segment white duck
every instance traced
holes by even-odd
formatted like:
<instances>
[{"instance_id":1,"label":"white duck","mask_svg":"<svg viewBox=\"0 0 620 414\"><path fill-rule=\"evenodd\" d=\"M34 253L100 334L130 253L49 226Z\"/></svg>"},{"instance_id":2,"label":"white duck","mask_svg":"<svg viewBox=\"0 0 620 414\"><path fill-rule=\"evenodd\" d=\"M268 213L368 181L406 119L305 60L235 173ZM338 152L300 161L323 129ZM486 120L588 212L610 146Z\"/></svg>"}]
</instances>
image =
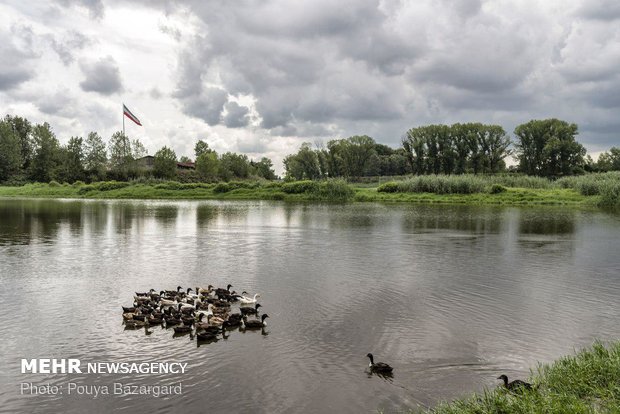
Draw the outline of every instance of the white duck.
<instances>
[{"instance_id":1,"label":"white duck","mask_svg":"<svg viewBox=\"0 0 620 414\"><path fill-rule=\"evenodd\" d=\"M260 294L256 293L252 298L245 296L241 296L239 299L240 303L243 305L252 305L257 303L257 298L260 297Z\"/></svg>"},{"instance_id":2,"label":"white duck","mask_svg":"<svg viewBox=\"0 0 620 414\"><path fill-rule=\"evenodd\" d=\"M181 308L189 308L196 309L201 302L199 299L195 299L194 302L194 304L185 303L181 303Z\"/></svg>"}]
</instances>

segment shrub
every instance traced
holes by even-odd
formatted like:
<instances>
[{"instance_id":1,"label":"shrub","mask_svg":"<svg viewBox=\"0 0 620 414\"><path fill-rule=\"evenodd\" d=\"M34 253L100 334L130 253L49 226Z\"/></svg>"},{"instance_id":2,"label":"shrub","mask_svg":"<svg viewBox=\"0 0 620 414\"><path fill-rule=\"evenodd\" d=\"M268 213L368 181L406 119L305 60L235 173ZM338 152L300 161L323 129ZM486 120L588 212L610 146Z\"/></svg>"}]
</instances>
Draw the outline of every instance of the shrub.
<instances>
[{"instance_id":1,"label":"shrub","mask_svg":"<svg viewBox=\"0 0 620 414\"><path fill-rule=\"evenodd\" d=\"M97 190L102 191L109 191L122 188L129 186L130 186L130 182L108 181L104 181L106 182L101 182L95 183L93 184Z\"/></svg>"},{"instance_id":2,"label":"shrub","mask_svg":"<svg viewBox=\"0 0 620 414\"><path fill-rule=\"evenodd\" d=\"M226 183L219 183L214 186L213 191L215 193L225 193L230 191L231 190L230 186Z\"/></svg>"},{"instance_id":3,"label":"shrub","mask_svg":"<svg viewBox=\"0 0 620 414\"><path fill-rule=\"evenodd\" d=\"M491 194L499 194L507 191L507 188L499 184L493 184L490 189L489 192Z\"/></svg>"},{"instance_id":4,"label":"shrub","mask_svg":"<svg viewBox=\"0 0 620 414\"><path fill-rule=\"evenodd\" d=\"M308 180L298 181L286 183L282 184L282 191L289 194L297 194L308 193L313 192L318 190L319 183L314 181Z\"/></svg>"},{"instance_id":5,"label":"shrub","mask_svg":"<svg viewBox=\"0 0 620 414\"><path fill-rule=\"evenodd\" d=\"M96 189L94 185L90 184L86 185L84 185L78 189L78 194L84 194L88 193L92 191L96 191Z\"/></svg>"},{"instance_id":6,"label":"shrub","mask_svg":"<svg viewBox=\"0 0 620 414\"><path fill-rule=\"evenodd\" d=\"M49 186L52 187L60 187L61 185L61 184L54 180L53 180L49 182Z\"/></svg>"},{"instance_id":7,"label":"shrub","mask_svg":"<svg viewBox=\"0 0 620 414\"><path fill-rule=\"evenodd\" d=\"M284 193L280 192L276 192L269 195L269 198L273 200L284 200L286 195Z\"/></svg>"},{"instance_id":8,"label":"shrub","mask_svg":"<svg viewBox=\"0 0 620 414\"><path fill-rule=\"evenodd\" d=\"M605 207L613 207L615 208L620 207L620 182L613 182L609 181L602 184L600 190L601 198L598 205Z\"/></svg>"},{"instance_id":9,"label":"shrub","mask_svg":"<svg viewBox=\"0 0 620 414\"><path fill-rule=\"evenodd\" d=\"M312 191L313 197L320 200L333 201L346 201L350 199L354 196L354 191L345 180L327 180L319 184L318 188Z\"/></svg>"},{"instance_id":10,"label":"shrub","mask_svg":"<svg viewBox=\"0 0 620 414\"><path fill-rule=\"evenodd\" d=\"M396 182L386 182L378 187L377 191L380 192L390 193L394 193L399 191L399 184Z\"/></svg>"},{"instance_id":11,"label":"shrub","mask_svg":"<svg viewBox=\"0 0 620 414\"><path fill-rule=\"evenodd\" d=\"M484 192L486 184L484 178L479 176L467 175L457 176L453 175L449 176L445 175L429 175L425 176L418 176L398 183L398 192L428 193L443 194L468 194Z\"/></svg>"},{"instance_id":12,"label":"shrub","mask_svg":"<svg viewBox=\"0 0 620 414\"><path fill-rule=\"evenodd\" d=\"M78 180L73 183L73 187L80 187L85 185L84 181Z\"/></svg>"},{"instance_id":13,"label":"shrub","mask_svg":"<svg viewBox=\"0 0 620 414\"><path fill-rule=\"evenodd\" d=\"M228 184L231 190L238 189L254 189L259 187L260 185L259 183L255 181L251 182L247 181L229 181Z\"/></svg>"},{"instance_id":14,"label":"shrub","mask_svg":"<svg viewBox=\"0 0 620 414\"><path fill-rule=\"evenodd\" d=\"M268 189L274 188L281 189L283 185L283 183L279 182L269 182L263 186Z\"/></svg>"},{"instance_id":15,"label":"shrub","mask_svg":"<svg viewBox=\"0 0 620 414\"><path fill-rule=\"evenodd\" d=\"M183 190L185 185L176 181L166 181L153 186L157 189L172 190Z\"/></svg>"}]
</instances>

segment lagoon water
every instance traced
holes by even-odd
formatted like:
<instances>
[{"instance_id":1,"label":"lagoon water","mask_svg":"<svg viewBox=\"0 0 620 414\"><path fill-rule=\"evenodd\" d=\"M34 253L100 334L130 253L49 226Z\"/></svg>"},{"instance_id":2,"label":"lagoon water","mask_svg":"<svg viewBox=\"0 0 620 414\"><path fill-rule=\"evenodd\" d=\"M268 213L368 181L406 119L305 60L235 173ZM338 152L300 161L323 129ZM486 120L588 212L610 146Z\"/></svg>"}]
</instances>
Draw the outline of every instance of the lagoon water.
<instances>
[{"instance_id":1,"label":"lagoon water","mask_svg":"<svg viewBox=\"0 0 620 414\"><path fill-rule=\"evenodd\" d=\"M537 361L549 362L595 341L620 339L620 216L602 212L557 208L521 208L364 204L342 205L212 201L93 201L4 199L0 201L0 325L3 331L0 352L0 412L158 412L349 413L399 412L406 408L425 407L498 384L497 375L525 378ZM238 291L259 292L269 326L262 332L231 332L228 339L199 346L189 335L173 339L171 331L156 326L148 337L143 330L126 331L122 325L121 305L130 306L134 291L228 284ZM20 358L77 358L85 362L187 362L186 374L21 374ZM127 395L67 395L68 382L84 385L183 385L183 394L170 397ZM394 367L394 377L386 379L366 373L368 351ZM64 386L64 395L19 395L21 382Z\"/></svg>"}]
</instances>

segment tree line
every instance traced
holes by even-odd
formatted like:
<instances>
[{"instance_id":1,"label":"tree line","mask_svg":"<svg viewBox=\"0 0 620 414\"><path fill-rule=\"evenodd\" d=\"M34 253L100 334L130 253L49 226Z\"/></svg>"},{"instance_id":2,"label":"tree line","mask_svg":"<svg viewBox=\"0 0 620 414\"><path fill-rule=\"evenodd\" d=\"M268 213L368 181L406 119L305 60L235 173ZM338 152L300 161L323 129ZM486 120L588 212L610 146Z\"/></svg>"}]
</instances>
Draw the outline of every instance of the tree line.
<instances>
[{"instance_id":1,"label":"tree line","mask_svg":"<svg viewBox=\"0 0 620 414\"><path fill-rule=\"evenodd\" d=\"M287 179L355 178L359 177L440 174L483 174L513 171L531 175L554 178L588 172L620 170L620 148L613 147L594 162L577 139L578 125L556 119L531 120L514 129L515 140L511 139L501 126L478 123L460 123L449 125L430 125L411 128L402 136L402 146L395 149L380 143L365 135L331 140L325 145L319 142L315 144L303 143L297 152L284 157L285 174ZM179 170L176 162L187 163L192 161L188 156L178 157L172 148L164 146L155 153L153 167L148 169L135 161L147 155L146 147L137 139L132 140L121 132L115 132L107 142L96 132L91 132L84 138L75 136L70 138L66 145L61 145L48 123L34 125L24 118L8 115L0 121L0 183L48 182L54 180L61 182L117 180L123 181L143 177L152 177L185 181L214 181L251 178L276 179L272 161L265 157L258 161L251 160L246 155L230 152L218 154L203 140L197 141L194 149L195 170ZM505 158L513 155L518 165L507 168Z\"/></svg>"},{"instance_id":2,"label":"tree line","mask_svg":"<svg viewBox=\"0 0 620 414\"><path fill-rule=\"evenodd\" d=\"M0 122L0 183L48 182L54 180L60 182L118 180L123 181L143 177L151 177L167 179L178 179L182 181L213 181L259 177L270 180L277 179L271 159L264 157L259 161L250 160L246 155L229 152L219 155L209 147L205 141L199 140L195 146L195 170L178 170L177 162L187 163L192 161L186 155L178 159L175 151L165 145L154 154L153 168L147 168L135 161L147 155L147 150L141 141L137 139L132 140L122 132L115 132L107 143L97 132L90 132L85 138L76 136L70 138L66 145L61 145L48 123L34 125L26 119L18 116L6 115Z\"/></svg>"},{"instance_id":3,"label":"tree line","mask_svg":"<svg viewBox=\"0 0 620 414\"><path fill-rule=\"evenodd\" d=\"M450 125L428 125L409 129L402 138L402 147L395 150L377 142L369 136L356 136L328 141L326 147L319 143L313 148L310 143L303 143L297 153L289 155L283 160L287 178L299 180L335 177L353 178L358 177L415 174L483 174L504 172L508 170L536 176L555 178L589 172L620 170L620 148L613 148L602 154L595 163L577 139L578 125L555 119L529 121L516 127L514 132L516 140L512 140L501 126L478 123L458 123ZM509 156L515 156L518 165L507 168L505 159Z\"/></svg>"}]
</instances>

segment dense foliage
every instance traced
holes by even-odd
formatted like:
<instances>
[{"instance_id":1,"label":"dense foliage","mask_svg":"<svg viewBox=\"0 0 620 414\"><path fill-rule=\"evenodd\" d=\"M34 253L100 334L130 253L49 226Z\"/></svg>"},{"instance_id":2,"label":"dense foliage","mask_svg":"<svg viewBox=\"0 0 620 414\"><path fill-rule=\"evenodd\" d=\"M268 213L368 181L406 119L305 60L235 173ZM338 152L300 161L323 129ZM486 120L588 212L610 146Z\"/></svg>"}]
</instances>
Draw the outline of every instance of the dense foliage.
<instances>
[{"instance_id":1,"label":"dense foliage","mask_svg":"<svg viewBox=\"0 0 620 414\"><path fill-rule=\"evenodd\" d=\"M360 182L372 177L397 177L411 174L419 176L431 175L494 174L506 172L505 159L514 154L519 165L508 170L526 175L506 175L504 181L519 181L498 184L507 187L531 187L544 177L555 179L588 172L620 171L620 148L615 147L601 154L596 163L585 152L584 147L576 141L577 126L557 119L531 120L515 129L517 140L514 144L501 126L476 123L422 126L409 129L403 137L401 148L391 148L365 135L329 140L326 145L303 143L297 152L283 159L286 180L321 180L337 178ZM152 177L174 180L184 183L258 179L277 180L271 159L264 157L257 161L249 159L247 155L230 152L219 155L203 140L197 141L194 148L195 164L185 155L178 159L169 147L159 149L151 163L145 161L146 147L137 139L132 140L121 132L115 132L107 143L94 131L85 137L72 137L63 146L47 123L33 125L25 118L7 115L0 123L0 184L19 185L31 182L92 182L108 180L126 181ZM602 194L598 187L584 182L579 192ZM465 178L456 186L451 180L449 190L467 191L462 183L472 183ZM423 183L439 183L435 177L411 182L414 189ZM608 185L606 192L612 201L615 187Z\"/></svg>"},{"instance_id":2,"label":"dense foliage","mask_svg":"<svg viewBox=\"0 0 620 414\"><path fill-rule=\"evenodd\" d=\"M578 128L576 124L572 124L556 119L547 119L545 120L533 120L519 126L514 130L517 137L516 149L516 155L519 162L519 170L530 175L556 177L572 175L584 171L584 157L587 151L575 138L578 133Z\"/></svg>"},{"instance_id":3,"label":"dense foliage","mask_svg":"<svg viewBox=\"0 0 620 414\"><path fill-rule=\"evenodd\" d=\"M250 160L246 155L229 152L220 156L202 140L197 141L195 148L196 161L195 170L191 168L193 164L188 156L183 156L180 161L185 169L179 169L176 155L172 149L164 146L155 153L152 165L138 161L149 154L141 141L137 139L131 139L120 131L114 133L107 143L95 132L90 132L85 139L81 137L72 137L62 146L48 123L33 125L25 118L8 115L0 121L0 184L20 185L30 182L93 182L109 180L124 181L152 177L177 180L183 182L212 181L238 179L262 179L273 180L277 179L271 159L264 157L258 161Z\"/></svg>"}]
</instances>

